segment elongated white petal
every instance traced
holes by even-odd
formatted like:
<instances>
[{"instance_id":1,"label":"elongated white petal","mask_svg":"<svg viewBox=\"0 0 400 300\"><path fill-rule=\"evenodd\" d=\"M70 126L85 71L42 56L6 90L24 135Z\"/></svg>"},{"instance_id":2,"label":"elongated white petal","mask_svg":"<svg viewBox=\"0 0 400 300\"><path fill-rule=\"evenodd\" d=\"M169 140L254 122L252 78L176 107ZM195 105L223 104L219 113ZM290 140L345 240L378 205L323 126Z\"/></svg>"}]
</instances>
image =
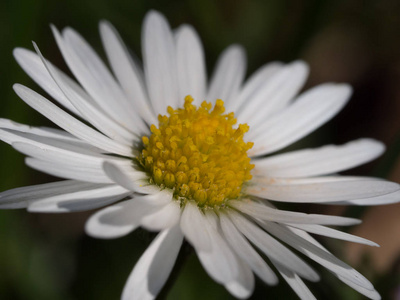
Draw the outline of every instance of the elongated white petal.
<instances>
[{"instance_id":1,"label":"elongated white petal","mask_svg":"<svg viewBox=\"0 0 400 300\"><path fill-rule=\"evenodd\" d=\"M137 184L136 192L142 194L153 194L157 193L161 190L160 187L151 182L150 182L148 177L146 177L146 178L135 181L135 184Z\"/></svg>"},{"instance_id":2,"label":"elongated white petal","mask_svg":"<svg viewBox=\"0 0 400 300\"><path fill-rule=\"evenodd\" d=\"M88 235L98 238L115 238L123 236L129 233L141 225L141 221L146 215L150 215L155 213L172 201L172 194L167 191L162 191L157 194L142 196L137 196L133 199L125 201L119 203L101 210L90 217L86 224L85 229Z\"/></svg>"},{"instance_id":3,"label":"elongated white petal","mask_svg":"<svg viewBox=\"0 0 400 300\"><path fill-rule=\"evenodd\" d=\"M75 192L83 191L94 188L98 187L100 186L96 184L83 182L71 180L66 180L62 181L43 184L21 187L8 190L0 193L0 209L7 209L22 208L26 207L35 201L39 199Z\"/></svg>"},{"instance_id":4,"label":"elongated white petal","mask_svg":"<svg viewBox=\"0 0 400 300\"><path fill-rule=\"evenodd\" d=\"M239 259L238 261L239 267L239 271L236 279L232 282L227 283L225 286L228 291L238 299L248 299L252 294L254 289L255 281L254 275L248 265L244 261Z\"/></svg>"},{"instance_id":5,"label":"elongated white petal","mask_svg":"<svg viewBox=\"0 0 400 300\"><path fill-rule=\"evenodd\" d=\"M47 71L40 58L34 53L26 49L21 48L17 48L13 50L13 54L18 63L27 74L53 98L66 108L75 114L81 116L79 112L69 101L65 96L60 89L55 83Z\"/></svg>"},{"instance_id":6,"label":"elongated white petal","mask_svg":"<svg viewBox=\"0 0 400 300\"><path fill-rule=\"evenodd\" d=\"M382 299L379 293L374 289L368 289L362 286L360 286L347 279L342 277L338 275L338 277L341 281L349 286L361 294L373 300L378 300Z\"/></svg>"},{"instance_id":7,"label":"elongated white petal","mask_svg":"<svg viewBox=\"0 0 400 300\"><path fill-rule=\"evenodd\" d=\"M325 84L311 89L299 96L297 100L290 106L286 109L270 118L268 118L256 128L249 131L246 138L250 141L254 142L254 147L248 151L249 156L261 156L281 149L300 139L319 127L329 120L339 112L347 102L351 94L351 87L343 84L339 85Z\"/></svg>"},{"instance_id":8,"label":"elongated white petal","mask_svg":"<svg viewBox=\"0 0 400 300\"><path fill-rule=\"evenodd\" d=\"M225 102L228 103L237 97L238 92L243 80L246 70L246 58L244 49L238 45L231 45L220 55L209 85L209 90L207 96L207 100L215 104L216 99L221 99Z\"/></svg>"},{"instance_id":9,"label":"elongated white petal","mask_svg":"<svg viewBox=\"0 0 400 300\"><path fill-rule=\"evenodd\" d=\"M236 267L238 272L235 276L234 280L225 284L225 286L229 292L237 298L243 299L247 299L252 293L254 288L255 282L254 275L249 265L243 260L238 256L226 240L221 228L220 223L219 217L215 212L211 211L205 211L205 215L207 219L210 223L212 227L220 238L224 243L235 258L235 260L230 262L238 265ZM217 246L219 251L222 246ZM215 241L213 244L216 245Z\"/></svg>"},{"instance_id":10,"label":"elongated white petal","mask_svg":"<svg viewBox=\"0 0 400 300\"><path fill-rule=\"evenodd\" d=\"M72 140L55 139L23 132L22 132L5 129L0 131L0 138L6 137L9 138L12 145L16 150L35 158L56 164L91 168L97 170L97 172L102 173L102 165L105 160L109 160L118 165L129 169L133 168L131 160L107 155L92 151L92 147L88 147Z\"/></svg>"},{"instance_id":11,"label":"elongated white petal","mask_svg":"<svg viewBox=\"0 0 400 300\"><path fill-rule=\"evenodd\" d=\"M211 242L210 237L206 230L201 229L206 225L203 225L204 221L204 217L196 205L188 201L183 210L180 225L181 229L184 234L186 239L199 251L211 251Z\"/></svg>"},{"instance_id":12,"label":"elongated white petal","mask_svg":"<svg viewBox=\"0 0 400 300\"><path fill-rule=\"evenodd\" d=\"M55 138L42 135L33 134L29 132L18 131L9 129L0 129L0 139L12 145L19 143L27 144L32 145L39 147L47 147L56 149L62 149L66 152L71 152L99 159L100 158L106 158L110 156L101 154L101 152L105 152L79 140L73 139L69 139Z\"/></svg>"},{"instance_id":13,"label":"elongated white petal","mask_svg":"<svg viewBox=\"0 0 400 300\"><path fill-rule=\"evenodd\" d=\"M40 95L28 88L16 83L13 87L18 96L34 109L65 130L78 137L95 146L115 154L119 154L125 156L131 156L131 148L110 139L74 118Z\"/></svg>"},{"instance_id":14,"label":"elongated white petal","mask_svg":"<svg viewBox=\"0 0 400 300\"><path fill-rule=\"evenodd\" d=\"M228 215L239 231L263 252L267 256L276 263L278 263L291 270L297 273L308 280L315 281L319 280L318 274L308 265L291 251L253 223L249 221L240 214L233 211L230 211Z\"/></svg>"},{"instance_id":15,"label":"elongated white petal","mask_svg":"<svg viewBox=\"0 0 400 300\"><path fill-rule=\"evenodd\" d=\"M179 97L177 74L175 45L172 33L169 27L167 20L159 13L154 11L150 11L145 18L142 31L142 50L144 69L146 81L151 103L156 114L165 114L167 106L178 107L182 100Z\"/></svg>"},{"instance_id":16,"label":"elongated white petal","mask_svg":"<svg viewBox=\"0 0 400 300\"><path fill-rule=\"evenodd\" d=\"M85 147L90 148L95 152L102 152L104 151L89 144L79 139L72 135L68 132L54 128L46 127L37 127L23 124L15 122L11 120L5 119L0 118L0 128L34 135L46 137L53 138L60 140L64 140L75 143L80 144ZM13 142L14 140L9 141L8 139L3 140L7 143Z\"/></svg>"},{"instance_id":17,"label":"elongated white petal","mask_svg":"<svg viewBox=\"0 0 400 300\"><path fill-rule=\"evenodd\" d=\"M148 230L157 231L163 230L175 226L179 222L180 218L180 207L178 201L173 201L166 205L161 209L152 214L145 216L141 221L141 225Z\"/></svg>"},{"instance_id":18,"label":"elongated white petal","mask_svg":"<svg viewBox=\"0 0 400 300\"><path fill-rule=\"evenodd\" d=\"M121 164L130 165L130 161L122 159L110 157L103 157L100 155L93 155L76 151L70 149L73 147L66 147L66 149L61 147L57 147L50 144L43 143L32 140L28 142L18 142L12 143L13 148L20 152L30 156L36 158L47 161L60 162L64 164L81 165L85 165L100 168L102 164L105 159L109 159Z\"/></svg>"},{"instance_id":19,"label":"elongated white petal","mask_svg":"<svg viewBox=\"0 0 400 300\"><path fill-rule=\"evenodd\" d=\"M15 142L11 144L17 151L38 159L47 161L60 162L64 164L77 165L84 165L94 167L101 169L103 161L107 159L115 162L116 163L131 167L131 162L128 160L118 158L94 153L81 152L77 146L74 150L74 146L69 145L66 147L58 147L63 145L63 142L48 144L46 140L42 138L38 138L37 140L30 140L26 142Z\"/></svg>"},{"instance_id":20,"label":"elongated white petal","mask_svg":"<svg viewBox=\"0 0 400 300\"><path fill-rule=\"evenodd\" d=\"M375 290L373 286L369 283L367 279L364 278L364 280L368 284L355 282L354 280L350 280L342 276L338 273L334 272L334 270L328 269L343 282L351 287L360 293L370 298L379 300L380 296ZM290 231L299 236L313 245L326 252L330 254L330 252L316 240L312 236L306 232L302 230L297 229L288 227ZM350 266L349 268L351 271L352 269Z\"/></svg>"},{"instance_id":21,"label":"elongated white petal","mask_svg":"<svg viewBox=\"0 0 400 300\"><path fill-rule=\"evenodd\" d=\"M271 62L261 67L255 72L246 81L240 91L239 95L232 101L226 103L227 111L233 111L238 119L240 124L243 120L241 114L242 110L242 106L247 105L248 101L249 101L263 90L265 86L275 75L278 72L283 68L283 63L279 62Z\"/></svg>"},{"instance_id":22,"label":"elongated white petal","mask_svg":"<svg viewBox=\"0 0 400 300\"><path fill-rule=\"evenodd\" d=\"M67 76L49 63L42 55L39 49L35 43L33 43L36 51L48 73L50 74L52 80L62 92L70 103L77 109L84 118L96 128L112 139L131 146L134 141L138 141L138 137L133 132L129 131L124 127L120 125L109 117L106 112L103 111L83 89Z\"/></svg>"},{"instance_id":23,"label":"elongated white petal","mask_svg":"<svg viewBox=\"0 0 400 300\"><path fill-rule=\"evenodd\" d=\"M360 293L364 295L369 298L378 300L381 299L380 295L376 292L372 285L373 284L366 284L368 285L356 283L355 282L350 280L343 277L339 274L334 272L331 268L330 270L335 276L336 276L343 282ZM305 231L294 228L292 228L288 227L289 230L295 234L301 237L313 245L324 251L328 253L330 253L329 251L325 249L325 248L309 234Z\"/></svg>"},{"instance_id":24,"label":"elongated white petal","mask_svg":"<svg viewBox=\"0 0 400 300\"><path fill-rule=\"evenodd\" d=\"M122 159L91 152L71 144L56 140L45 138L38 136L31 136L21 133L14 132L16 133L7 132L17 137L21 137L23 141L12 142L13 148L22 153L39 159L48 161L61 162L65 164L81 164L93 166L101 166L102 162L106 159L114 160L115 162L125 164L130 164L129 160ZM0 131L0 136L2 135L3 131Z\"/></svg>"},{"instance_id":25,"label":"elongated white petal","mask_svg":"<svg viewBox=\"0 0 400 300\"><path fill-rule=\"evenodd\" d=\"M137 171L132 168L123 168L115 164L110 161L103 162L103 169L106 175L114 182L126 188L126 189L140 193L145 193L146 195L149 190L144 190L139 180L143 179L147 179L147 175L143 172ZM159 188L155 187L153 191L159 191Z\"/></svg>"},{"instance_id":26,"label":"elongated white petal","mask_svg":"<svg viewBox=\"0 0 400 300\"><path fill-rule=\"evenodd\" d=\"M305 300L317 300L308 288L297 274L290 270L277 264L276 263L276 268L277 268L279 272L292 289L296 292L300 299Z\"/></svg>"},{"instance_id":27,"label":"elongated white petal","mask_svg":"<svg viewBox=\"0 0 400 300\"><path fill-rule=\"evenodd\" d=\"M145 120L148 125L157 123L157 119L150 105L145 86L142 71L141 69L132 58L127 48L115 28L108 21L101 21L99 25L102 41L109 61L114 73L128 98L135 106L140 116Z\"/></svg>"},{"instance_id":28,"label":"elongated white petal","mask_svg":"<svg viewBox=\"0 0 400 300\"><path fill-rule=\"evenodd\" d=\"M178 226L165 230L158 234L136 264L125 285L121 299L124 300L148 300L155 299L161 289L167 280L175 262L183 240L183 236Z\"/></svg>"},{"instance_id":29,"label":"elongated white petal","mask_svg":"<svg viewBox=\"0 0 400 300\"><path fill-rule=\"evenodd\" d=\"M246 104L240 109L240 121L248 123L251 128L256 128L261 123L270 118L271 114L275 113L286 107L290 101L295 97L305 82L309 70L307 65L301 61L296 61L284 67L278 72L251 97Z\"/></svg>"},{"instance_id":30,"label":"elongated white petal","mask_svg":"<svg viewBox=\"0 0 400 300\"><path fill-rule=\"evenodd\" d=\"M337 175L333 176L328 176L311 177L297 178L280 178L278 177L274 178L262 176L256 176L251 180L252 185L256 186L261 185L290 185L288 184L295 185L309 184L330 183L334 182L367 181L384 181L383 179L375 177L355 176L347 176Z\"/></svg>"},{"instance_id":31,"label":"elongated white petal","mask_svg":"<svg viewBox=\"0 0 400 300\"><path fill-rule=\"evenodd\" d=\"M193 27L185 24L181 26L177 29L175 37L176 41L177 74L178 75L179 95L179 100L182 102L185 96L190 95L194 98L194 104L199 105L205 99L206 85L206 68L203 48L199 36Z\"/></svg>"},{"instance_id":32,"label":"elongated white petal","mask_svg":"<svg viewBox=\"0 0 400 300\"><path fill-rule=\"evenodd\" d=\"M373 242L363 238L356 236L327 227L319 225L311 224L287 224L287 225L312 233L329 237L348 241L352 242L359 243L371 246L379 247L379 245Z\"/></svg>"},{"instance_id":33,"label":"elongated white petal","mask_svg":"<svg viewBox=\"0 0 400 300\"><path fill-rule=\"evenodd\" d=\"M58 46L61 51L64 58L69 67L75 76L85 89L102 109L110 114L114 121L119 122L120 125L124 125L133 132L138 133L145 129L144 124L138 115L133 104L129 102L119 86L115 81L111 74L104 64L95 52L77 32L70 28L65 29L62 37L59 33L56 28L52 26L53 33L55 37Z\"/></svg>"},{"instance_id":34,"label":"elongated white petal","mask_svg":"<svg viewBox=\"0 0 400 300\"><path fill-rule=\"evenodd\" d=\"M400 190L395 192L384 195L373 197L361 199L350 200L342 202L334 202L329 204L333 204L348 205L348 204L355 205L371 205L369 206L381 205L397 203L400 201Z\"/></svg>"},{"instance_id":35,"label":"elongated white petal","mask_svg":"<svg viewBox=\"0 0 400 300\"><path fill-rule=\"evenodd\" d=\"M213 258L212 254L213 252L213 244L212 244L215 233L216 234L210 222L201 210L197 207L196 203L187 202L183 210L180 225L182 231L185 237L194 248L202 262L203 265L206 270L213 279L220 283L228 276L225 268L217 268L214 270L212 265L208 266ZM201 258L199 253L205 253ZM219 272L220 277L214 273Z\"/></svg>"},{"instance_id":36,"label":"elongated white petal","mask_svg":"<svg viewBox=\"0 0 400 300\"><path fill-rule=\"evenodd\" d=\"M207 272L216 282L223 284L228 291L237 298L243 299L250 296L254 287L254 277L249 267L240 260L226 242L219 232L217 218L214 212L209 211L199 215L202 218L203 228L209 235L210 246L210 250L206 251L195 248L200 261Z\"/></svg>"},{"instance_id":37,"label":"elongated white petal","mask_svg":"<svg viewBox=\"0 0 400 300\"><path fill-rule=\"evenodd\" d=\"M314 245L300 236L298 233L299 230L294 229L296 233L293 232L283 225L270 222L258 223L266 230L267 230L286 243L323 266L331 271L356 284L368 289L373 289L372 285L365 277L355 270L328 252Z\"/></svg>"},{"instance_id":38,"label":"elongated white petal","mask_svg":"<svg viewBox=\"0 0 400 300\"><path fill-rule=\"evenodd\" d=\"M310 203L319 203L352 200L379 196L395 192L399 190L400 186L396 183L380 180L355 180L351 181L341 181L298 184L266 185L267 186L258 185L250 186L245 190L248 194L272 200L283 202Z\"/></svg>"},{"instance_id":39,"label":"elongated white petal","mask_svg":"<svg viewBox=\"0 0 400 300\"><path fill-rule=\"evenodd\" d=\"M88 219L85 226L85 230L87 234L93 237L98 238L107 239L118 238L126 235L136 229L140 225L135 223L126 221L129 216L123 215L124 209L123 204L119 204L104 208L93 215ZM121 215L125 217L123 221L121 218Z\"/></svg>"},{"instance_id":40,"label":"elongated white petal","mask_svg":"<svg viewBox=\"0 0 400 300\"><path fill-rule=\"evenodd\" d=\"M313 214L307 214L298 212L286 211L273 208L267 206L253 201L249 200L242 199L241 201L235 200L228 201L228 205L244 213L249 215L254 218L258 218L263 220L270 221L286 223L305 224L337 225L344 226L359 224L361 222L357 219L337 216L332 216Z\"/></svg>"},{"instance_id":41,"label":"elongated white petal","mask_svg":"<svg viewBox=\"0 0 400 300\"><path fill-rule=\"evenodd\" d=\"M220 213L220 217L221 227L223 231L224 236L230 245L235 251L238 256L249 265L254 272L265 282L270 285L275 285L278 283L278 279L273 271L237 229L230 219L224 213Z\"/></svg>"},{"instance_id":42,"label":"elongated white petal","mask_svg":"<svg viewBox=\"0 0 400 300\"><path fill-rule=\"evenodd\" d=\"M255 174L259 173L265 176L274 177L298 177L317 176L334 173L349 169L368 162L374 159L382 154L385 148L383 144L372 139L360 139L340 146L330 145L315 149L308 149L296 151L274 156L270 158L251 160L256 165Z\"/></svg>"},{"instance_id":43,"label":"elongated white petal","mask_svg":"<svg viewBox=\"0 0 400 300\"><path fill-rule=\"evenodd\" d=\"M101 168L94 166L86 165L82 166L70 164L64 164L59 161L46 161L34 158L29 157L25 158L25 163L30 167L36 170L58 177L66 179L70 179L89 182L98 183L114 183L104 173Z\"/></svg>"},{"instance_id":44,"label":"elongated white petal","mask_svg":"<svg viewBox=\"0 0 400 300\"><path fill-rule=\"evenodd\" d=\"M28 206L28 211L33 212L45 212L60 213L67 212L88 210L101 207L115 202L122 199L131 194L131 192L119 186L113 185L109 186L102 186L88 190L70 192L55 196L51 196L36 200Z\"/></svg>"}]
</instances>

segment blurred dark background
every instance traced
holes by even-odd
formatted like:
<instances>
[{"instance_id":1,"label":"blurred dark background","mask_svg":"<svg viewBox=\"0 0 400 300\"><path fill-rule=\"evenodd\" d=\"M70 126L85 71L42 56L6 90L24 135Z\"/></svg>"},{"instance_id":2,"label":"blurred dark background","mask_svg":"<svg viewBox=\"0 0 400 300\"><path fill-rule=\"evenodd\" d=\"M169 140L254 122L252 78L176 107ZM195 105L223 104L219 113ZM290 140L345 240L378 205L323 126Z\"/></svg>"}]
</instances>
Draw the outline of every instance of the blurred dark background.
<instances>
[{"instance_id":1,"label":"blurred dark background","mask_svg":"<svg viewBox=\"0 0 400 300\"><path fill-rule=\"evenodd\" d=\"M400 12L400 0L365 1L350 0L300 1L264 0L252 1L208 1L88 0L53 1L49 0L1 0L0 5L0 117L34 125L54 126L22 102L13 92L12 83L19 82L42 92L19 67L12 57L12 50L16 47L32 48L31 40L36 42L45 56L62 69L67 70L48 26L52 22L59 28L70 26L76 29L104 56L97 28L99 20L106 19L113 23L131 49L140 56L140 37L142 20L149 9L157 9L167 17L172 27L188 22L197 29L205 45L209 73L220 52L231 43L243 43L248 55L248 75L270 60L290 61L301 58L310 63L311 73L306 87L329 81L350 83L354 88L352 100L337 117L294 147L314 147L329 143L341 143L361 137L372 137L383 141L387 146L387 151L379 160L347 173L384 177L400 183ZM91 212L55 215L49 214L32 214L20 211L0 211L0 299L118 299L127 278L136 261L154 236L141 230L121 239L106 241L89 238L83 232L84 223ZM320 240L343 259L359 269L373 282L384 299L395 299L399 292L400 205L391 205L377 208L303 207L306 211L316 211L362 217L365 223L351 231L380 243L382 248L376 249L324 239ZM196 257L192 255L188 259L167 299L232 299L228 293L205 274ZM51 177L29 169L24 164L24 157L5 144L0 144L0 190L57 180ZM318 299L365 299L342 284L326 271L316 266L322 275L322 282L315 284L307 283ZM258 280L253 299L298 299L282 280L278 287L268 287Z\"/></svg>"}]
</instances>

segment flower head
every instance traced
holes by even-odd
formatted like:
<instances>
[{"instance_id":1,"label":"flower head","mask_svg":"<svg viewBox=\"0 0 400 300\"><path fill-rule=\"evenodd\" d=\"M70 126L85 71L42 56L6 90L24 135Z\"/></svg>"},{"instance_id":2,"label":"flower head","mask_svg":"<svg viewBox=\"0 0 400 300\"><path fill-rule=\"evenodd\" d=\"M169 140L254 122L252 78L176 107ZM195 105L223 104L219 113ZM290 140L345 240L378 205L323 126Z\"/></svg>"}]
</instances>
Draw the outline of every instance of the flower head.
<instances>
[{"instance_id":1,"label":"flower head","mask_svg":"<svg viewBox=\"0 0 400 300\"><path fill-rule=\"evenodd\" d=\"M94 51L78 33L68 27L61 33L53 27L55 38L65 60L78 82L64 74L43 57L35 44L36 53L23 49L16 49L14 55L21 66L63 109L26 87L16 84L13 88L24 101L64 130L23 125L0 119L0 138L28 156L26 163L36 169L66 179L59 182L13 189L0 194L0 208L25 208L33 212L71 212L105 207L94 213L86 223L86 233L97 238L117 238L128 234L139 227L160 232L135 266L124 288L122 299L154 299L169 276L184 238L191 244L208 274L237 298L248 298L254 289L254 274L271 286L278 282L273 266L301 298L309 300L313 296L302 280L318 281L319 274L304 261L304 256L324 266L343 282L371 299L381 298L371 283L359 273L335 257L312 237L310 233L376 246L373 242L341 232L327 226L345 226L359 223L357 219L280 210L275 207L277 202L371 205L399 202L400 188L398 184L372 178L340 176L335 173L366 163L378 156L385 150L381 143L371 139L362 139L339 146L331 145L316 149L307 149L269 156L303 137L329 120L345 105L352 89L346 84L324 84L298 95L307 76L308 68L304 62L298 61L286 65L276 62L265 65L244 82L245 56L241 46L233 45L223 52L211 80L207 84L203 50L200 41L192 26L184 25L172 33L165 18L157 12L149 12L145 19L143 29L143 66L132 59L115 29L107 22L100 23L100 32L113 75Z\"/></svg>"}]
</instances>

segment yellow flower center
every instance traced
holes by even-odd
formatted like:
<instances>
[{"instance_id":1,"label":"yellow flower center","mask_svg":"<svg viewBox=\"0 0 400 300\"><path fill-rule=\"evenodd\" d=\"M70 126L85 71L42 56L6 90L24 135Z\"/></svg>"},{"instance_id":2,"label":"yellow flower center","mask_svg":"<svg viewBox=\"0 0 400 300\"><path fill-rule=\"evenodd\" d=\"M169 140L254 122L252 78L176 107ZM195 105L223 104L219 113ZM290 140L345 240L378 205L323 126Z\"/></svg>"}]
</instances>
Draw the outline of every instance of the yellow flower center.
<instances>
[{"instance_id":1,"label":"yellow flower center","mask_svg":"<svg viewBox=\"0 0 400 300\"><path fill-rule=\"evenodd\" d=\"M244 183L252 178L250 172L254 167L246 153L254 144L243 142L243 136L249 129L248 124L241 124L236 128L232 127L237 123L233 113L224 114L225 108L222 100L217 100L212 110L212 104L204 101L199 108L192 104L193 100L192 96L186 96L184 108L175 109L168 107L169 117L158 115L159 126L151 125L151 137L143 136L142 139L144 148L138 158L139 162L150 175L152 182L162 187L173 189L176 198L184 201L188 199L195 200L199 206L222 206L227 200L238 198Z\"/></svg>"}]
</instances>

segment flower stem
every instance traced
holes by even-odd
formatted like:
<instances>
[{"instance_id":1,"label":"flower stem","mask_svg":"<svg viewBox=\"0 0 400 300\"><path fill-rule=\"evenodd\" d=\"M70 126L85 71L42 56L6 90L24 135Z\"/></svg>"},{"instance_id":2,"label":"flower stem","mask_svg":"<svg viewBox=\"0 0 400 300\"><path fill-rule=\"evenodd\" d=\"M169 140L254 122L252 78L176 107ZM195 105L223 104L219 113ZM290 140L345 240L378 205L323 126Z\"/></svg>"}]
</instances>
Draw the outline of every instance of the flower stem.
<instances>
[{"instance_id":1,"label":"flower stem","mask_svg":"<svg viewBox=\"0 0 400 300\"><path fill-rule=\"evenodd\" d=\"M185 239L179 253L177 259L169 277L166 283L158 295L157 299L162 300L167 299L169 293L174 285L176 281L179 276L179 274L187 259L192 253L193 252L193 248Z\"/></svg>"}]
</instances>

